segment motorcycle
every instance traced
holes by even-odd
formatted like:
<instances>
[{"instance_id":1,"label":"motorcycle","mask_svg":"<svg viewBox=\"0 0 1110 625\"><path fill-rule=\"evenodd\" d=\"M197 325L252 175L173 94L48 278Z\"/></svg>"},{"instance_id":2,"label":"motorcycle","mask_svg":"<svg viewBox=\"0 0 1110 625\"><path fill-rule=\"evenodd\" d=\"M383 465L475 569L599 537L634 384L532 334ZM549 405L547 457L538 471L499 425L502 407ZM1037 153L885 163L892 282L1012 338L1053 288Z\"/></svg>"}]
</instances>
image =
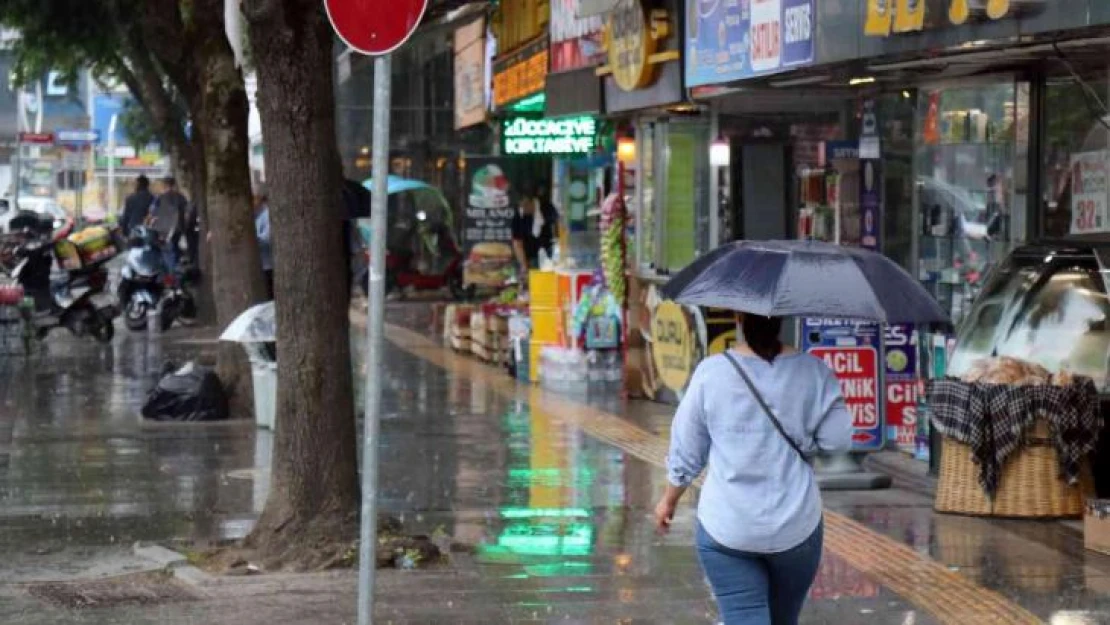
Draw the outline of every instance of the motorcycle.
<instances>
[{"instance_id":1,"label":"motorcycle","mask_svg":"<svg viewBox=\"0 0 1110 625\"><path fill-rule=\"evenodd\" d=\"M448 289L454 299L463 299L468 295L463 285L463 255L456 242L452 230L453 218L450 206L439 190L422 182L391 177L389 184L388 224L386 260L386 291L400 296L409 291L430 291ZM363 290L368 288L369 245L368 218L359 219L359 228L363 244L363 268L358 277Z\"/></svg>"},{"instance_id":2,"label":"motorcycle","mask_svg":"<svg viewBox=\"0 0 1110 625\"><path fill-rule=\"evenodd\" d=\"M61 229L50 236L33 237L18 248L14 254L18 261L11 275L22 288L25 295L33 301L33 308L29 320L38 338L42 339L53 329L63 327L79 338L88 335L102 343L110 343L114 336L114 319L118 313L107 287L109 280L105 262L114 256L114 247L110 244L98 248L96 257L83 256L81 247L70 238L73 222L67 220ZM51 279L56 254L66 277L53 283ZM72 259L78 259L76 265Z\"/></svg>"},{"instance_id":3,"label":"motorcycle","mask_svg":"<svg viewBox=\"0 0 1110 625\"><path fill-rule=\"evenodd\" d=\"M123 307L124 321L130 331L141 331L147 327L147 318L152 311L160 311L160 326L163 331L170 329L176 320L188 324L195 320L197 313L195 299L189 288L192 272L183 265L175 272L168 271L162 249L162 244L156 231L145 226L139 226L132 231L117 293L118 299Z\"/></svg>"}]
</instances>

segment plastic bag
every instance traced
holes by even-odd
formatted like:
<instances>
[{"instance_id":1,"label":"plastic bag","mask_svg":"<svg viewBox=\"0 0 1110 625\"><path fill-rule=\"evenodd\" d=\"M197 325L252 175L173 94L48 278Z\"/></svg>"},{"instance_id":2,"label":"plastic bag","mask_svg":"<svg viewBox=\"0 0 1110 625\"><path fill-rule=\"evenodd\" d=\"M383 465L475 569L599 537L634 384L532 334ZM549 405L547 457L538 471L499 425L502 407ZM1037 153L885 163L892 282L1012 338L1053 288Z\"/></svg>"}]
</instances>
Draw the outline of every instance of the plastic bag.
<instances>
[{"instance_id":1,"label":"plastic bag","mask_svg":"<svg viewBox=\"0 0 1110 625\"><path fill-rule=\"evenodd\" d=\"M179 369L165 373L157 385L148 395L147 400L141 409L143 417L151 420L184 422L219 421L228 419L228 399L219 379L213 370L191 362Z\"/></svg>"}]
</instances>

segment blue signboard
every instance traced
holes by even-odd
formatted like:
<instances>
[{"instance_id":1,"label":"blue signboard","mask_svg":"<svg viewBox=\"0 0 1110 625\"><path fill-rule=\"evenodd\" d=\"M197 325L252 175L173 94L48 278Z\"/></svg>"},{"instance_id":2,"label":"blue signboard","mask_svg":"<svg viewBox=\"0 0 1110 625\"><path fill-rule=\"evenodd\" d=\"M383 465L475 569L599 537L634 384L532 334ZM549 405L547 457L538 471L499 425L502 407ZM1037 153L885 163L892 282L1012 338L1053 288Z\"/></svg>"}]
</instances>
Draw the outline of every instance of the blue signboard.
<instances>
[{"instance_id":1,"label":"blue signboard","mask_svg":"<svg viewBox=\"0 0 1110 625\"><path fill-rule=\"evenodd\" d=\"M686 65L686 84L690 87L718 84L785 71L812 63L814 59L816 24L815 0L687 0Z\"/></svg>"}]
</instances>

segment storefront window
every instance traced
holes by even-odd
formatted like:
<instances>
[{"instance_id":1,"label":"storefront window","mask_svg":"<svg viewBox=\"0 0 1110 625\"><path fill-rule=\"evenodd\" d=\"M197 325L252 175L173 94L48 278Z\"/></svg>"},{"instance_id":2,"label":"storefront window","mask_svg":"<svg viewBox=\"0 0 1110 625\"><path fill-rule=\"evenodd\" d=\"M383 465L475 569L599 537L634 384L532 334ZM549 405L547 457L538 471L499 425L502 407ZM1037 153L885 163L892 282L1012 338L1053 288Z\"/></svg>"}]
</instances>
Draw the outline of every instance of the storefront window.
<instances>
[{"instance_id":1,"label":"storefront window","mask_svg":"<svg viewBox=\"0 0 1110 625\"><path fill-rule=\"evenodd\" d=\"M1025 163L1029 129L1027 85L1007 80L993 83L922 89L919 93L915 133L914 180L915 207L919 222L916 248L919 278L950 314L954 322L959 323L978 292L988 269L1024 239L1026 226Z\"/></svg>"},{"instance_id":2,"label":"storefront window","mask_svg":"<svg viewBox=\"0 0 1110 625\"><path fill-rule=\"evenodd\" d=\"M642 213L639 218L638 255L641 270L666 274L680 270L709 249L709 198L708 125L693 123L673 123L663 120L640 125L637 162L644 170L640 178Z\"/></svg>"},{"instance_id":3,"label":"storefront window","mask_svg":"<svg viewBox=\"0 0 1110 625\"><path fill-rule=\"evenodd\" d=\"M1045 94L1045 137L1042 164L1042 193L1040 205L1043 235L1053 237L1096 234L1110 232L1110 215L1106 215L1107 197L1107 162L1110 157L1110 135L1103 105L1110 90L1106 66L1092 70L1080 68L1075 72L1047 78Z\"/></svg>"}]
</instances>

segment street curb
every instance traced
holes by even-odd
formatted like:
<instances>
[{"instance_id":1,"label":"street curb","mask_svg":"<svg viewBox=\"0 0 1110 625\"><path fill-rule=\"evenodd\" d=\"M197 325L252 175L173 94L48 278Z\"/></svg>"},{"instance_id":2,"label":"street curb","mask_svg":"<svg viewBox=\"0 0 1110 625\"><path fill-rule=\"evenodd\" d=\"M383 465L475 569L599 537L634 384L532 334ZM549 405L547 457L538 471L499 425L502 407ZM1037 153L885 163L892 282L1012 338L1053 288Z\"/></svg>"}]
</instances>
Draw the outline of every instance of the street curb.
<instances>
[{"instance_id":1,"label":"street curb","mask_svg":"<svg viewBox=\"0 0 1110 625\"><path fill-rule=\"evenodd\" d=\"M133 553L139 557L148 560L157 565L158 568L169 569L180 567L188 564L188 560L184 555L161 546L155 545L143 545L140 543L136 543L133 547Z\"/></svg>"},{"instance_id":2,"label":"street curb","mask_svg":"<svg viewBox=\"0 0 1110 625\"><path fill-rule=\"evenodd\" d=\"M172 574L174 578L184 583L197 588L208 585L215 581L215 577L190 564L186 556L180 553L159 545L143 545L137 542L133 547L133 553L137 556L145 559L156 565L157 569L164 570Z\"/></svg>"}]
</instances>

